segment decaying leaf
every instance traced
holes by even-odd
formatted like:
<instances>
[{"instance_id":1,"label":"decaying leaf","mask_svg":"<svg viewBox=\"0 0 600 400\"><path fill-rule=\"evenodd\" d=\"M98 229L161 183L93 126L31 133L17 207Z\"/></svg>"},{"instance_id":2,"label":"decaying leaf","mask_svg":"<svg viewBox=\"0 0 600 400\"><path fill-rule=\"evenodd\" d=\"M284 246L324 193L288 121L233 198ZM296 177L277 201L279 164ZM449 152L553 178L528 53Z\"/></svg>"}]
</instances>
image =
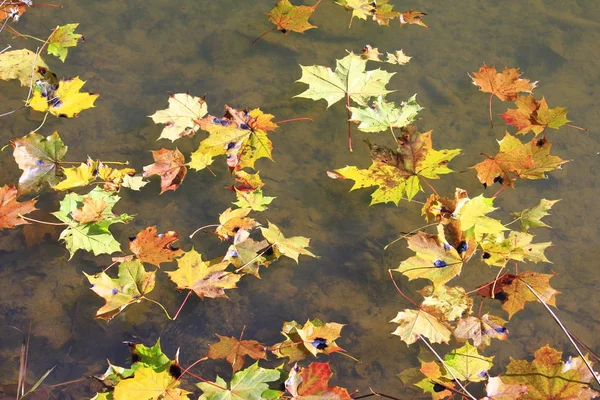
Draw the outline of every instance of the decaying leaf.
<instances>
[{"instance_id":1,"label":"decaying leaf","mask_svg":"<svg viewBox=\"0 0 600 400\"><path fill-rule=\"evenodd\" d=\"M64 117L69 118L76 117L83 110L94 107L94 102L101 95L84 92L80 92L80 90L86 82L82 80L78 77L70 79L63 79L58 82L58 87L54 90L48 90L38 87L33 91L33 95L29 103L30 107L36 111L47 112L58 117Z\"/></svg>"},{"instance_id":2,"label":"decaying leaf","mask_svg":"<svg viewBox=\"0 0 600 400\"><path fill-rule=\"evenodd\" d=\"M324 322L318 319L308 320L303 326L295 321L284 322L281 333L286 338L283 342L273 345L270 349L277 357L282 358L288 357L290 363L304 359L311 355L316 356L319 354L330 354L336 352L345 351L334 341L341 337L341 330L345 325L333 322Z\"/></svg>"},{"instance_id":3,"label":"decaying leaf","mask_svg":"<svg viewBox=\"0 0 600 400\"><path fill-rule=\"evenodd\" d=\"M553 109L549 109L544 96L539 102L531 95L526 96L519 96L515 101L516 109L510 109L505 113L501 115L507 123L518 128L518 131L514 134L524 134L532 131L536 136L544 131L548 127L553 129L557 129L571 121L566 118L567 110L562 107L557 107Z\"/></svg>"},{"instance_id":4,"label":"decaying leaf","mask_svg":"<svg viewBox=\"0 0 600 400\"><path fill-rule=\"evenodd\" d=\"M307 249L311 239L300 236L297 236L288 238L284 237L279 228L273 223L269 222L268 228L260 227L261 231L264 237L272 246L275 249L283 255L293 259L298 263L298 258L301 254L316 258L320 258Z\"/></svg>"},{"instance_id":5,"label":"decaying leaf","mask_svg":"<svg viewBox=\"0 0 600 400\"><path fill-rule=\"evenodd\" d=\"M310 24L308 20L312 15L321 0L317 0L316 4L312 6L295 6L291 4L289 0L278 0L274 8L267 14L269 21L276 25L277 30L287 34L291 31L302 33L309 29L316 28L316 26Z\"/></svg>"},{"instance_id":6,"label":"decaying leaf","mask_svg":"<svg viewBox=\"0 0 600 400\"><path fill-rule=\"evenodd\" d=\"M77 22L72 24L68 24L56 27L49 38L47 50L48 54L55 55L63 62L64 62L68 54L68 48L76 46L83 37L83 35L74 33L74 31L79 25Z\"/></svg>"},{"instance_id":7,"label":"decaying leaf","mask_svg":"<svg viewBox=\"0 0 600 400\"><path fill-rule=\"evenodd\" d=\"M183 250L173 247L173 243L178 240L178 233L173 231L169 231L158 235L156 225L145 229L139 233L134 238L130 239L130 249L140 261L158 266L164 262L169 262L184 254Z\"/></svg>"},{"instance_id":8,"label":"decaying leaf","mask_svg":"<svg viewBox=\"0 0 600 400\"><path fill-rule=\"evenodd\" d=\"M28 224L29 222L19 216L22 215L26 215L38 209L35 206L37 199L33 199L21 202L17 202L18 192L14 186L9 185L5 185L0 188L0 230L7 228L13 228L20 225Z\"/></svg>"},{"instance_id":9,"label":"decaying leaf","mask_svg":"<svg viewBox=\"0 0 600 400\"><path fill-rule=\"evenodd\" d=\"M187 93L178 93L170 96L168 102L170 106L166 109L157 111L151 117L154 122L158 124L165 124L159 139L167 139L174 141L184 136L192 136L198 131L199 127L198 121L208 113L208 109L204 98L196 97L192 96Z\"/></svg>"},{"instance_id":10,"label":"decaying leaf","mask_svg":"<svg viewBox=\"0 0 600 400\"><path fill-rule=\"evenodd\" d=\"M509 332L504 326L507 322L499 317L485 313L481 318L472 316L459 320L453 335L460 340L466 340L471 339L475 347L483 347L491 344L491 339L495 338L501 340L506 340Z\"/></svg>"},{"instance_id":11,"label":"decaying leaf","mask_svg":"<svg viewBox=\"0 0 600 400\"><path fill-rule=\"evenodd\" d=\"M30 86L38 80L43 80L45 75L49 70L48 66L41 57L34 52L25 49L6 51L0 54L0 80L6 80L19 79L21 86ZM0 22L5 18L2 18L4 9L0 5ZM4 7L10 7L8 5Z\"/></svg>"},{"instance_id":12,"label":"decaying leaf","mask_svg":"<svg viewBox=\"0 0 600 400\"><path fill-rule=\"evenodd\" d=\"M427 338L431 343L446 343L450 340L451 332L447 323L441 321L434 316L420 309L416 310L407 309L398 313L396 317L389 322L400 324L392 334L399 336L407 345L414 343L422 336Z\"/></svg>"},{"instance_id":13,"label":"decaying leaf","mask_svg":"<svg viewBox=\"0 0 600 400\"><path fill-rule=\"evenodd\" d=\"M233 337L227 337L216 334L220 341L209 345L209 349L207 357L211 359L226 359L232 366L233 372L234 374L242 368L245 362L245 357L248 356L255 360L262 359L266 359L266 347L254 340L239 340Z\"/></svg>"},{"instance_id":14,"label":"decaying leaf","mask_svg":"<svg viewBox=\"0 0 600 400\"><path fill-rule=\"evenodd\" d=\"M344 400L351 400L352 398L346 389L338 386L329 386L329 381L333 375L329 362L325 363L312 362L309 366L302 368L295 365L290 372L289 376L285 383L286 390L292 395L292 400L315 400L319 399Z\"/></svg>"},{"instance_id":15,"label":"decaying leaf","mask_svg":"<svg viewBox=\"0 0 600 400\"><path fill-rule=\"evenodd\" d=\"M183 154L178 149L172 150L164 149L164 148L157 151L152 151L153 156L155 163L147 166L143 167L144 172L142 177L148 177L154 175L159 175L161 178L161 190L160 194L170 190L176 190L183 181L187 172L187 170Z\"/></svg>"}]
</instances>

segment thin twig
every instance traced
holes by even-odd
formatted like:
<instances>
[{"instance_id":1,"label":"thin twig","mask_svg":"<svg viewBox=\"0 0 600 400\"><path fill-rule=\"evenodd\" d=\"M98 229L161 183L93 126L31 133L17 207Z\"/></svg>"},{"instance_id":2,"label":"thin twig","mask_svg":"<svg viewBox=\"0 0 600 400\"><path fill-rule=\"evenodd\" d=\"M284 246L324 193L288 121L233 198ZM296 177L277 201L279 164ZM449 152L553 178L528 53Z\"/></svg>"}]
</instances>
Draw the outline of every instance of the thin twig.
<instances>
[{"instance_id":1,"label":"thin twig","mask_svg":"<svg viewBox=\"0 0 600 400\"><path fill-rule=\"evenodd\" d=\"M9 44L8 46L7 44L7 47L0 51L0 55L1 54L5 52L11 48L13 47Z\"/></svg>"},{"instance_id":2,"label":"thin twig","mask_svg":"<svg viewBox=\"0 0 600 400\"><path fill-rule=\"evenodd\" d=\"M500 275L504 268L505 267L502 267L497 274L492 286L491 291L491 295L492 299L495 299L495 292L496 284L499 279Z\"/></svg>"},{"instance_id":3,"label":"thin twig","mask_svg":"<svg viewBox=\"0 0 600 400\"><path fill-rule=\"evenodd\" d=\"M284 120L276 121L272 123L279 125L280 124L281 124L290 122L308 120L307 121L313 122L313 120L312 118L304 117L299 117L301 118L296 118Z\"/></svg>"},{"instance_id":4,"label":"thin twig","mask_svg":"<svg viewBox=\"0 0 600 400\"><path fill-rule=\"evenodd\" d=\"M36 62L37 64L37 59L39 55L39 46L36 50L34 60L32 64L32 67L30 76L30 80L29 91L27 97L25 101L25 106L29 106L29 101L31 97L33 89L33 80L35 72Z\"/></svg>"},{"instance_id":5,"label":"thin twig","mask_svg":"<svg viewBox=\"0 0 600 400\"><path fill-rule=\"evenodd\" d=\"M565 126L573 128L578 130L585 131L586 131L587 133L588 129L577 126L570 124L566 123L568 124L565 124Z\"/></svg>"},{"instance_id":6,"label":"thin twig","mask_svg":"<svg viewBox=\"0 0 600 400\"><path fill-rule=\"evenodd\" d=\"M176 313L173 318L173 320L176 320L181 311L186 303L192 292L192 290L190 289L187 295L182 303L180 307Z\"/></svg>"},{"instance_id":7,"label":"thin twig","mask_svg":"<svg viewBox=\"0 0 600 400\"><path fill-rule=\"evenodd\" d=\"M404 294L395 281L394 277L393 276L392 269L388 269L389 274L392 281L398 292L406 299L417 308L419 308L419 306L411 299L406 295Z\"/></svg>"},{"instance_id":8,"label":"thin twig","mask_svg":"<svg viewBox=\"0 0 600 400\"><path fill-rule=\"evenodd\" d=\"M26 217L23 215L19 213L18 216L23 219L29 221L42 224L56 226L65 226L70 225L67 223L55 223L38 220L28 217Z\"/></svg>"},{"instance_id":9,"label":"thin twig","mask_svg":"<svg viewBox=\"0 0 600 400\"><path fill-rule=\"evenodd\" d=\"M201 227L197 229L191 234L190 233L189 238L193 238L194 235L203 229L210 227L216 227L221 226L218 224L209 224L211 225L206 225Z\"/></svg>"}]
</instances>

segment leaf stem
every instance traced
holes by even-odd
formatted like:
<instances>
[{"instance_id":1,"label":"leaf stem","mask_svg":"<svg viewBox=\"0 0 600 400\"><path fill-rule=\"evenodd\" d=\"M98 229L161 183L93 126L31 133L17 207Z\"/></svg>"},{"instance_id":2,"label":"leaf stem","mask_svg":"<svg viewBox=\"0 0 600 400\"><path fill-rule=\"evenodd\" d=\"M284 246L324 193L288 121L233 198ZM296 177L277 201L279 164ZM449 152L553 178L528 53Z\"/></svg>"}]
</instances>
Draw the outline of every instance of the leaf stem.
<instances>
[{"instance_id":1,"label":"leaf stem","mask_svg":"<svg viewBox=\"0 0 600 400\"><path fill-rule=\"evenodd\" d=\"M347 122L348 130L348 143L349 151L351 152L353 151L352 146L351 124L350 101L350 96L348 92L346 92L346 98L347 118L348 118Z\"/></svg>"},{"instance_id":2,"label":"leaf stem","mask_svg":"<svg viewBox=\"0 0 600 400\"><path fill-rule=\"evenodd\" d=\"M313 120L312 118L304 117L299 117L301 118L296 118L284 120L276 121L272 123L277 124L281 124L290 122L307 120L308 121L313 122Z\"/></svg>"},{"instance_id":3,"label":"leaf stem","mask_svg":"<svg viewBox=\"0 0 600 400\"><path fill-rule=\"evenodd\" d=\"M395 397L378 392L373 391L373 389L369 388L370 389L372 393L355 397L351 397L356 400L361 399L367 398L373 396L382 397L387 398L393 400L400 400L400 399Z\"/></svg>"},{"instance_id":4,"label":"leaf stem","mask_svg":"<svg viewBox=\"0 0 600 400\"><path fill-rule=\"evenodd\" d=\"M421 176L418 177L423 180L426 184L433 192L436 196L441 197L435 189L426 179Z\"/></svg>"},{"instance_id":5,"label":"leaf stem","mask_svg":"<svg viewBox=\"0 0 600 400\"><path fill-rule=\"evenodd\" d=\"M568 124L565 124L565 126L576 129L578 130L587 132L588 130L588 129L580 127L575 125L570 124L566 123Z\"/></svg>"},{"instance_id":6,"label":"leaf stem","mask_svg":"<svg viewBox=\"0 0 600 400\"><path fill-rule=\"evenodd\" d=\"M18 216L23 219L29 221L41 224L49 225L54 226L67 226L70 224L66 223L55 223L44 221L34 219L29 217L25 217L25 216L19 213Z\"/></svg>"},{"instance_id":7,"label":"leaf stem","mask_svg":"<svg viewBox=\"0 0 600 400\"><path fill-rule=\"evenodd\" d=\"M254 45L262 38L268 34L272 32L277 29L277 26L276 26L271 29L264 32L259 36L252 42L252 45Z\"/></svg>"},{"instance_id":8,"label":"leaf stem","mask_svg":"<svg viewBox=\"0 0 600 400\"><path fill-rule=\"evenodd\" d=\"M199 228L194 231L189 237L189 238L193 238L194 235L203 229L210 227L217 227L221 225L217 224L209 224L211 225L206 225Z\"/></svg>"},{"instance_id":9,"label":"leaf stem","mask_svg":"<svg viewBox=\"0 0 600 400\"><path fill-rule=\"evenodd\" d=\"M191 288L188 292L188 293L182 303L175 315L174 314L173 320L176 320L178 316L182 310L188 299L193 291Z\"/></svg>"},{"instance_id":10,"label":"leaf stem","mask_svg":"<svg viewBox=\"0 0 600 400\"><path fill-rule=\"evenodd\" d=\"M164 306L160 303L159 302L149 298L142 296L142 298L151 302L158 305L165 313L167 317L169 320L173 320L173 319L168 312Z\"/></svg>"},{"instance_id":11,"label":"leaf stem","mask_svg":"<svg viewBox=\"0 0 600 400\"><path fill-rule=\"evenodd\" d=\"M394 140L394 143L398 144L398 138L396 136L392 126L390 126L390 130Z\"/></svg>"},{"instance_id":12,"label":"leaf stem","mask_svg":"<svg viewBox=\"0 0 600 400\"><path fill-rule=\"evenodd\" d=\"M502 187L495 193L494 193L492 197L496 197L497 196L507 187L506 185L502 185Z\"/></svg>"},{"instance_id":13,"label":"leaf stem","mask_svg":"<svg viewBox=\"0 0 600 400\"><path fill-rule=\"evenodd\" d=\"M494 294L497 282L499 279L501 273L504 269L504 267L503 266L497 274L492 286L491 291L491 295L492 299L495 299L495 294Z\"/></svg>"},{"instance_id":14,"label":"leaf stem","mask_svg":"<svg viewBox=\"0 0 600 400\"><path fill-rule=\"evenodd\" d=\"M50 112L46 112L43 119L42 123L34 130L33 129L32 134L33 132L37 132L38 130L42 128L46 121L47 117L49 113Z\"/></svg>"},{"instance_id":15,"label":"leaf stem","mask_svg":"<svg viewBox=\"0 0 600 400\"><path fill-rule=\"evenodd\" d=\"M389 274L392 281L398 292L407 300L417 308L420 308L416 303L405 294L402 291L397 284L393 276L392 269L388 269Z\"/></svg>"},{"instance_id":16,"label":"leaf stem","mask_svg":"<svg viewBox=\"0 0 600 400\"><path fill-rule=\"evenodd\" d=\"M272 352L285 348L297 346L304 343L303 341L301 342L293 342L289 344L277 347L273 347L273 346L267 348L267 350Z\"/></svg>"},{"instance_id":17,"label":"leaf stem","mask_svg":"<svg viewBox=\"0 0 600 400\"><path fill-rule=\"evenodd\" d=\"M384 247L384 250L387 250L388 247L397 242L405 238L413 233L421 230L421 229L436 225L439 223L435 222L430 224L429 224L415 229L401 236L389 243Z\"/></svg>"},{"instance_id":18,"label":"leaf stem","mask_svg":"<svg viewBox=\"0 0 600 400\"><path fill-rule=\"evenodd\" d=\"M278 243L274 243L272 244L271 244L260 253L258 254L249 261L240 267L235 270L235 274L236 273L240 271L247 266L264 254L271 248Z\"/></svg>"},{"instance_id":19,"label":"leaf stem","mask_svg":"<svg viewBox=\"0 0 600 400\"><path fill-rule=\"evenodd\" d=\"M490 124L493 129L494 126L492 120L492 105L493 93L491 93L489 99L489 118Z\"/></svg>"}]
</instances>

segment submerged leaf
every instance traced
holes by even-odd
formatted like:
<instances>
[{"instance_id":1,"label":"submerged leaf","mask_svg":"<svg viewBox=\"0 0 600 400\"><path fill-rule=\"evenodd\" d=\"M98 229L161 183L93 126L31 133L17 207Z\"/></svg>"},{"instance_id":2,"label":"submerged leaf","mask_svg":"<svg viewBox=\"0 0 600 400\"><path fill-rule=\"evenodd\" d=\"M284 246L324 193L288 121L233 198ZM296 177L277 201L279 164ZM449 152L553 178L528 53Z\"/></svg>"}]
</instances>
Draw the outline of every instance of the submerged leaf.
<instances>
[{"instance_id":1,"label":"submerged leaf","mask_svg":"<svg viewBox=\"0 0 600 400\"><path fill-rule=\"evenodd\" d=\"M0 230L7 228L13 228L19 225L29 224L29 222L19 216L26 215L38 209L35 206L37 199L33 199L22 202L17 202L18 195L17 190L14 186L5 185L5 186L0 187Z\"/></svg>"}]
</instances>

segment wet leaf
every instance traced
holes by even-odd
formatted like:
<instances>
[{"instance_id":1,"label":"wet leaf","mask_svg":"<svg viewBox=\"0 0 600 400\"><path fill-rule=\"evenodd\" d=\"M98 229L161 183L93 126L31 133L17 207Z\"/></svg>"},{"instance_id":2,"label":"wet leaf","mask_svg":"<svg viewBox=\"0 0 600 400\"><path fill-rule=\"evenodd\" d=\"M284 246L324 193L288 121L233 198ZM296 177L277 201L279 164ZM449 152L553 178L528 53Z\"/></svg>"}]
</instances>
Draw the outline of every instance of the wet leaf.
<instances>
[{"instance_id":1,"label":"wet leaf","mask_svg":"<svg viewBox=\"0 0 600 400\"><path fill-rule=\"evenodd\" d=\"M53 185L57 184L60 179L60 162L64 159L67 149L57 131L45 138L41 135L32 132L24 137L12 140L11 143L14 149L13 155L19 167L24 172L19 179L19 193L21 194L39 190L45 184Z\"/></svg>"},{"instance_id":2,"label":"wet leaf","mask_svg":"<svg viewBox=\"0 0 600 400\"><path fill-rule=\"evenodd\" d=\"M401 103L398 108L393 102L386 101L383 96L379 96L371 106L364 108L348 107L352 114L350 119L359 124L358 129L364 132L379 132L381 131L399 129L407 126L415 121L418 114L423 108L416 101L416 93L407 101Z\"/></svg>"},{"instance_id":3,"label":"wet leaf","mask_svg":"<svg viewBox=\"0 0 600 400\"><path fill-rule=\"evenodd\" d=\"M453 380L446 379L442 374L442 369L437 362L427 362L421 361L421 366L418 371L427 378L425 378L413 384L422 389L424 393L429 393L433 400L439 400L451 397L454 393L447 388L452 388L456 385Z\"/></svg>"},{"instance_id":4,"label":"wet leaf","mask_svg":"<svg viewBox=\"0 0 600 400\"><path fill-rule=\"evenodd\" d=\"M115 215L111 213L107 214L106 211L109 206L103 198L84 197L82 201L82 207L72 211L71 215L74 220L82 224L101 221L108 217L114 217Z\"/></svg>"},{"instance_id":5,"label":"wet leaf","mask_svg":"<svg viewBox=\"0 0 600 400\"><path fill-rule=\"evenodd\" d=\"M338 386L329 386L329 381L333 375L329 363L323 363L313 362L308 367L302 368L294 366L288 378L285 383L286 389L292 396L292 400L313 400L320 399L351 400L352 398L346 389Z\"/></svg>"},{"instance_id":6,"label":"wet leaf","mask_svg":"<svg viewBox=\"0 0 600 400\"><path fill-rule=\"evenodd\" d=\"M464 231L471 231L477 242L481 241L484 235L496 235L508 229L498 220L492 218L486 215L498 209L492 205L495 198L487 198L482 195L470 199L466 197L458 209L454 211L460 224L460 228Z\"/></svg>"},{"instance_id":7,"label":"wet leaf","mask_svg":"<svg viewBox=\"0 0 600 400\"><path fill-rule=\"evenodd\" d=\"M532 130L536 136L544 131L548 127L553 129L557 129L571 121L566 118L567 110L562 107L557 107L553 109L549 109L544 97L538 102L531 94L527 96L519 96L515 101L516 109L510 109L505 113L501 115L507 123L518 128L518 131L514 134L525 134Z\"/></svg>"},{"instance_id":8,"label":"wet leaf","mask_svg":"<svg viewBox=\"0 0 600 400\"><path fill-rule=\"evenodd\" d=\"M148 400L161 400L165 399L174 400L189 400L188 395L192 393L177 387L181 382L171 375L168 369L158 372L151 368L140 368L132 378L123 380L115 387L114 396L114 400L125 399Z\"/></svg>"},{"instance_id":9,"label":"wet leaf","mask_svg":"<svg viewBox=\"0 0 600 400\"><path fill-rule=\"evenodd\" d=\"M527 392L527 386L518 384L508 384L504 382L501 377L490 377L486 386L486 394L488 395L481 400L506 400L523 399L522 395Z\"/></svg>"},{"instance_id":10,"label":"wet leaf","mask_svg":"<svg viewBox=\"0 0 600 400\"><path fill-rule=\"evenodd\" d=\"M449 371L443 376L448 379L454 379L454 377L461 381L479 382L487 379L489 370L493 365L493 360L494 356L490 357L485 357L479 354L477 348L471 345L467 342L460 348L453 350L444 357L445 366Z\"/></svg>"},{"instance_id":11,"label":"wet leaf","mask_svg":"<svg viewBox=\"0 0 600 400\"><path fill-rule=\"evenodd\" d=\"M0 3L0 21L9 20L2 23L4 24L11 21L17 22L22 15L27 11L27 4L24 2L10 2L6 3Z\"/></svg>"},{"instance_id":12,"label":"wet leaf","mask_svg":"<svg viewBox=\"0 0 600 400\"><path fill-rule=\"evenodd\" d=\"M296 236L288 238L284 237L279 228L273 223L269 222L268 228L260 227L263 237L272 245L272 247L283 255L293 259L298 263L298 258L301 254L316 258L320 258L307 249L311 239L300 236Z\"/></svg>"},{"instance_id":13,"label":"wet leaf","mask_svg":"<svg viewBox=\"0 0 600 400\"><path fill-rule=\"evenodd\" d=\"M248 356L255 360L262 359L266 359L266 348L258 342L254 340L239 340L233 337L226 337L216 334L220 341L209 345L209 349L207 357L211 359L225 359L232 365L233 373L235 373L241 369L245 362L245 357Z\"/></svg>"},{"instance_id":14,"label":"wet leaf","mask_svg":"<svg viewBox=\"0 0 600 400\"><path fill-rule=\"evenodd\" d=\"M74 33L74 31L79 25L79 23L74 23L58 26L52 33L48 41L48 46L47 50L48 54L55 55L63 62L64 62L68 54L68 48L77 46L78 43L83 36L79 34Z\"/></svg>"},{"instance_id":15,"label":"wet leaf","mask_svg":"<svg viewBox=\"0 0 600 400\"><path fill-rule=\"evenodd\" d=\"M420 336L426 337L431 343L446 343L450 340L451 332L447 323L441 321L434 316L422 310L415 310L407 309L398 313L394 319L389 322L400 324L392 334L398 336L408 345L416 342Z\"/></svg>"},{"instance_id":16,"label":"wet leaf","mask_svg":"<svg viewBox=\"0 0 600 400\"><path fill-rule=\"evenodd\" d=\"M235 237L241 230L248 231L260 225L255 219L246 216L253 210L250 208L243 208L235 209L227 208L219 217L219 225L214 232L223 240L228 240Z\"/></svg>"},{"instance_id":17,"label":"wet leaf","mask_svg":"<svg viewBox=\"0 0 600 400\"><path fill-rule=\"evenodd\" d=\"M535 243L531 243L535 236L522 232L510 231L509 235L505 238L504 234L490 235L485 238L481 243L481 247L486 255L484 262L491 266L505 267L509 260L523 261L527 260L535 263L540 262L551 262L546 258L544 251L553 244L551 242Z\"/></svg>"},{"instance_id":18,"label":"wet leaf","mask_svg":"<svg viewBox=\"0 0 600 400\"><path fill-rule=\"evenodd\" d=\"M268 382L273 382L279 379L281 372L275 369L265 369L260 367L256 363L242 371L238 371L232 378L231 382L227 383L225 380L218 376L215 382L202 382L196 384L203 392L198 400L228 400L233 399L256 400L261 400L263 392L267 391L269 388Z\"/></svg>"},{"instance_id":19,"label":"wet leaf","mask_svg":"<svg viewBox=\"0 0 600 400\"><path fill-rule=\"evenodd\" d=\"M524 360L512 360L507 367L506 374L502 377L503 381L509 384L519 384L527 387L527 392L519 398L527 400L539 399L568 400L575 399L582 400L596 398L599 394L589 387L593 377L580 357L572 357L566 362L562 361L562 353L546 345L535 352L535 359L531 362Z\"/></svg>"},{"instance_id":20,"label":"wet leaf","mask_svg":"<svg viewBox=\"0 0 600 400\"><path fill-rule=\"evenodd\" d=\"M383 54L378 51L378 48L374 48L370 45L366 45L363 49L362 53L360 55L361 58L365 60L369 60L378 62L382 62L381 58L379 57Z\"/></svg>"},{"instance_id":21,"label":"wet leaf","mask_svg":"<svg viewBox=\"0 0 600 400\"><path fill-rule=\"evenodd\" d=\"M167 273L172 281L177 284L178 289L191 289L201 298L207 297L211 298L226 297L225 289L237 288L236 284L242 276L240 275L224 271L230 262L224 262L213 265L203 261L201 255L193 249L185 253L181 258L177 259L178 268L174 271L168 271Z\"/></svg>"},{"instance_id":22,"label":"wet leaf","mask_svg":"<svg viewBox=\"0 0 600 400\"><path fill-rule=\"evenodd\" d=\"M329 354L345 350L338 346L335 340L341 337L341 330L345 325L333 322L324 322L318 319L308 320L304 325L298 324L296 321L284 322L281 333L287 339L282 342L276 344L271 347L271 350L277 357L282 358L288 357L290 363L304 359L311 355L316 357L320 354Z\"/></svg>"},{"instance_id":23,"label":"wet leaf","mask_svg":"<svg viewBox=\"0 0 600 400\"><path fill-rule=\"evenodd\" d=\"M170 190L176 190L183 181L187 172L187 171L183 154L178 149L172 150L162 149L152 152L155 163L147 166L143 167L144 172L142 177L148 177L154 175L159 175L161 178L161 190L160 194Z\"/></svg>"},{"instance_id":24,"label":"wet leaf","mask_svg":"<svg viewBox=\"0 0 600 400\"><path fill-rule=\"evenodd\" d=\"M173 247L173 243L178 240L178 233L173 231L169 231L158 235L156 225L145 229L137 234L135 238L131 239L129 245L131 250L140 261L157 266L164 262L169 262L184 254L184 251Z\"/></svg>"},{"instance_id":25,"label":"wet leaf","mask_svg":"<svg viewBox=\"0 0 600 400\"><path fill-rule=\"evenodd\" d=\"M72 189L78 187L85 186L91 183L95 180L98 169L98 163L92 160L88 159L86 163L81 163L79 166L75 167L62 168L62 173L66 178L51 188L61 191Z\"/></svg>"},{"instance_id":26,"label":"wet leaf","mask_svg":"<svg viewBox=\"0 0 600 400\"><path fill-rule=\"evenodd\" d=\"M540 220L545 216L550 214L548 212L559 200L553 200L541 199L538 205L524 210L520 212L510 213L514 218L519 221L521 228L521 232L528 232L529 229L541 227L549 227L550 226Z\"/></svg>"},{"instance_id":27,"label":"wet leaf","mask_svg":"<svg viewBox=\"0 0 600 400\"><path fill-rule=\"evenodd\" d=\"M426 27L428 26L422 21L423 16L428 14L415 10L409 9L401 14L399 18L401 26L407 24L414 24Z\"/></svg>"},{"instance_id":28,"label":"wet leaf","mask_svg":"<svg viewBox=\"0 0 600 400\"><path fill-rule=\"evenodd\" d=\"M147 181L143 181L143 176L131 176L127 174L123 176L123 178L121 184L124 187L130 188L131 190L138 191L150 182Z\"/></svg>"},{"instance_id":29,"label":"wet leaf","mask_svg":"<svg viewBox=\"0 0 600 400\"><path fill-rule=\"evenodd\" d=\"M0 188L0 230L7 228L13 228L20 225L28 224L29 222L20 217L20 215L26 215L38 209L35 206L37 198L21 202L17 201L18 194L16 188L11 185L5 185Z\"/></svg>"},{"instance_id":30,"label":"wet leaf","mask_svg":"<svg viewBox=\"0 0 600 400\"><path fill-rule=\"evenodd\" d=\"M109 321L131 304L140 302L142 298L154 289L155 283L155 271L145 271L141 262L135 260L119 264L118 278L114 279L104 272L96 275L89 275L84 273L92 286L91 288L96 294L105 299L106 303L96 312L96 317Z\"/></svg>"},{"instance_id":31,"label":"wet leaf","mask_svg":"<svg viewBox=\"0 0 600 400\"><path fill-rule=\"evenodd\" d=\"M447 321L453 321L461 317L465 312L470 314L473 303L472 298L466 294L465 289L459 286L450 287L443 285L427 286L419 292L425 297L420 307L432 314L443 316L443 319Z\"/></svg>"},{"instance_id":32,"label":"wet leaf","mask_svg":"<svg viewBox=\"0 0 600 400\"><path fill-rule=\"evenodd\" d=\"M268 208L267 206L277 197L264 196L261 189L257 189L251 192L247 192L241 191L236 189L236 196L238 200L237 202L233 202L233 204L241 208L247 208L256 211L264 211Z\"/></svg>"},{"instance_id":33,"label":"wet leaf","mask_svg":"<svg viewBox=\"0 0 600 400\"><path fill-rule=\"evenodd\" d=\"M58 117L64 117L69 118L76 117L83 110L94 107L94 102L99 96L99 94L80 92L80 90L86 82L82 80L78 77L70 79L64 79L59 81L58 86L55 91L48 93L37 88L33 91L33 95L29 103L31 108L37 111L47 112Z\"/></svg>"},{"instance_id":34,"label":"wet leaf","mask_svg":"<svg viewBox=\"0 0 600 400\"><path fill-rule=\"evenodd\" d=\"M278 0L274 8L267 14L269 21L276 25L277 30L287 34L291 31L302 33L309 29L316 28L316 26L310 24L308 20L312 15L320 1L320 0L313 6L295 6L291 4L289 0Z\"/></svg>"},{"instance_id":35,"label":"wet leaf","mask_svg":"<svg viewBox=\"0 0 600 400\"><path fill-rule=\"evenodd\" d=\"M129 342L123 342L130 347L132 362L132 368L134 371L142 367L148 367L158 371L164 369L169 363L169 366L172 362L162 351L160 342L160 338L158 338L155 344L150 347L140 344Z\"/></svg>"},{"instance_id":36,"label":"wet leaf","mask_svg":"<svg viewBox=\"0 0 600 400\"><path fill-rule=\"evenodd\" d=\"M466 340L471 339L475 347L483 347L491 345L491 339L495 338L501 340L506 340L509 332L504 326L507 322L499 317L493 315L485 314L480 318L472 316L459 320L453 335L458 339Z\"/></svg>"},{"instance_id":37,"label":"wet leaf","mask_svg":"<svg viewBox=\"0 0 600 400\"><path fill-rule=\"evenodd\" d=\"M249 238L239 243L235 243L230 246L223 261L228 261L232 263L236 269L240 269L239 272L246 274L251 274L260 279L259 270L260 266L268 266L276 256L274 255L267 256L266 254L270 246L266 240L258 242L250 238Z\"/></svg>"},{"instance_id":38,"label":"wet leaf","mask_svg":"<svg viewBox=\"0 0 600 400\"><path fill-rule=\"evenodd\" d=\"M473 73L471 77L473 84L479 87L480 91L493 94L502 101L512 101L517 99L518 93L523 92L531 93L536 86L537 82L530 83L530 79L520 79L521 73L518 68L505 68L502 73L497 73L495 66L488 66L484 64L479 70Z\"/></svg>"},{"instance_id":39,"label":"wet leaf","mask_svg":"<svg viewBox=\"0 0 600 400\"><path fill-rule=\"evenodd\" d=\"M170 96L168 102L170 106L166 109L157 111L151 117L156 124L165 124L159 139L167 139L174 141L185 136L193 136L199 129L198 121L208 113L208 109L204 98L196 97L192 96L187 93L179 93Z\"/></svg>"},{"instance_id":40,"label":"wet leaf","mask_svg":"<svg viewBox=\"0 0 600 400\"><path fill-rule=\"evenodd\" d=\"M368 0L334 0L334 3L344 7L344 8L348 10L352 10L352 19L357 18L364 20L371 16L374 11L373 1Z\"/></svg>"},{"instance_id":41,"label":"wet leaf","mask_svg":"<svg viewBox=\"0 0 600 400\"><path fill-rule=\"evenodd\" d=\"M29 87L38 80L43 80L46 72L49 71L49 67L40 56L29 50L25 49L7 51L0 54L0 80L6 80L19 79L21 86ZM2 16L4 10L0 6L0 21L3 20Z\"/></svg>"}]
</instances>

